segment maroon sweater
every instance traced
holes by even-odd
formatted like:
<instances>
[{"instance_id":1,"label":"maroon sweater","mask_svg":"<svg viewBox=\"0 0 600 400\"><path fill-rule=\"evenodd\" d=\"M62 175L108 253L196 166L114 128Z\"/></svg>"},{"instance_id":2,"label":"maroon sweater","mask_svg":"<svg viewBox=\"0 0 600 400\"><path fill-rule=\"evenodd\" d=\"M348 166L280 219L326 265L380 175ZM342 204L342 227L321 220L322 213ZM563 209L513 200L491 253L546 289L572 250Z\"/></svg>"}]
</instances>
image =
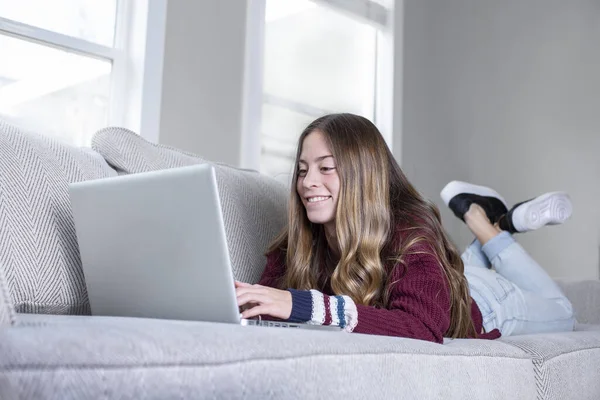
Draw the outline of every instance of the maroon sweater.
<instances>
[{"instance_id":1,"label":"maroon sweater","mask_svg":"<svg viewBox=\"0 0 600 400\"><path fill-rule=\"evenodd\" d=\"M408 253L423 251L430 254L408 254L404 256L405 266L397 265L391 270L393 284L391 288L389 306L385 309L351 303L354 322L350 331L361 333L412 338L441 343L450 323L450 290L440 264L425 245L419 244ZM281 252L275 252L268 255L266 268L259 282L262 286L278 287L278 283L285 271L285 258ZM320 297L320 292L312 291L313 304L306 305L309 315L311 306L314 314L316 299L323 298L326 309L332 301L339 303L340 296L335 296L328 284ZM471 299L471 313L476 331L482 333L482 315L476 303ZM292 291L293 299L292 316L298 315L299 305L306 296L299 296L298 293L304 292L308 295L308 291ZM488 333L480 334L478 338L493 339L500 337L500 332L496 329ZM324 313L321 323L332 323L331 314L335 317L337 308L333 307L331 313ZM346 295L346 308L351 300ZM343 300L340 299L342 304L341 316L343 314Z\"/></svg>"}]
</instances>

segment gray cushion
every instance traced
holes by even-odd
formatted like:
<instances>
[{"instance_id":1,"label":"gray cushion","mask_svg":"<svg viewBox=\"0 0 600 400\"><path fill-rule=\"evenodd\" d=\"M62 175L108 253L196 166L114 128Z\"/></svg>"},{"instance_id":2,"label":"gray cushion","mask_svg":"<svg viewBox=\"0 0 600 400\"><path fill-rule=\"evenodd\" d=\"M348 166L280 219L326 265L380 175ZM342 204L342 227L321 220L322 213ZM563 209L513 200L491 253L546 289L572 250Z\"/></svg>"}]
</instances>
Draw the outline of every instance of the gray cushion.
<instances>
[{"instance_id":1,"label":"gray cushion","mask_svg":"<svg viewBox=\"0 0 600 400\"><path fill-rule=\"evenodd\" d=\"M224 324L122 318L46 316L42 319L32 318L14 327L0 331L0 388L3 376L5 391L17 398L58 399L108 398L131 399L143 398L152 399L191 398L222 399L318 398L337 399L359 398L436 399L440 398L481 399L535 398L536 390L531 360L523 351L498 341L472 340L456 340L444 345L410 339L354 334L252 327Z\"/></svg>"},{"instance_id":2,"label":"gray cushion","mask_svg":"<svg viewBox=\"0 0 600 400\"><path fill-rule=\"evenodd\" d=\"M278 181L253 171L237 169L224 165L210 163L215 166L226 233L234 277L239 280L254 283L259 280L266 262L264 255L269 245L284 226L286 221L287 199L289 195L289 189ZM170 147L151 143L132 132L121 128L107 128L97 132L93 139L92 147L97 151L121 174L127 174L207 163L205 159Z\"/></svg>"},{"instance_id":3,"label":"gray cushion","mask_svg":"<svg viewBox=\"0 0 600 400\"><path fill-rule=\"evenodd\" d=\"M577 331L600 331L600 324L575 324L574 330Z\"/></svg>"},{"instance_id":4,"label":"gray cushion","mask_svg":"<svg viewBox=\"0 0 600 400\"><path fill-rule=\"evenodd\" d=\"M124 128L109 127L98 131L92 138L92 148L103 156L115 170L122 174L136 173L206 163L207 161L193 154L169 146L152 143L144 139L135 133Z\"/></svg>"},{"instance_id":5,"label":"gray cushion","mask_svg":"<svg viewBox=\"0 0 600 400\"><path fill-rule=\"evenodd\" d=\"M68 194L68 183L117 175L99 155L90 149L75 148L48 137L22 131L0 120L0 233L0 264L4 269L9 290L16 310L22 312L81 314L89 313L89 307Z\"/></svg>"},{"instance_id":6,"label":"gray cushion","mask_svg":"<svg viewBox=\"0 0 600 400\"><path fill-rule=\"evenodd\" d=\"M10 295L4 274L3 268L0 263L0 326L13 324L15 321L15 314Z\"/></svg>"},{"instance_id":7,"label":"gray cushion","mask_svg":"<svg viewBox=\"0 0 600 400\"><path fill-rule=\"evenodd\" d=\"M576 319L579 323L592 324L600 324L600 280L595 280L575 281L563 279L559 279L557 282L565 294L572 303Z\"/></svg>"},{"instance_id":8,"label":"gray cushion","mask_svg":"<svg viewBox=\"0 0 600 400\"><path fill-rule=\"evenodd\" d=\"M501 339L502 342L513 345L532 355L538 389L538 399L594 399L600 399L600 332L593 330L583 330L575 332L514 336Z\"/></svg>"}]
</instances>

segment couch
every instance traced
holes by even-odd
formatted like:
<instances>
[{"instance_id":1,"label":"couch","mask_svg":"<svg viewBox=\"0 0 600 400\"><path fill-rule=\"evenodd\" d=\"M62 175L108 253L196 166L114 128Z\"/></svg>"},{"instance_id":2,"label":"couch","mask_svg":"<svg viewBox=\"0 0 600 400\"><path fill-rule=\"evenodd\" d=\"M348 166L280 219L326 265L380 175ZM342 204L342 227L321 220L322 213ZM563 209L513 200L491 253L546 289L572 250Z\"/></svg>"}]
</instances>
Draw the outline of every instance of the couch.
<instances>
[{"instance_id":1,"label":"couch","mask_svg":"<svg viewBox=\"0 0 600 400\"><path fill-rule=\"evenodd\" d=\"M72 182L210 162L195 155L148 142L132 132L118 128L107 128L95 134L91 148L71 147L34 132L25 132L0 120L0 399L266 399L270 398L301 399L395 398L400 399L600 399L600 281L558 281L573 304L578 323L574 332L506 337L495 341L458 339L445 341L444 345L411 339L330 332L262 328L204 322L91 316L68 196L68 184ZM266 246L285 224L288 189L282 184L258 173L215 163L228 243L236 279L256 283L264 267Z\"/></svg>"}]
</instances>

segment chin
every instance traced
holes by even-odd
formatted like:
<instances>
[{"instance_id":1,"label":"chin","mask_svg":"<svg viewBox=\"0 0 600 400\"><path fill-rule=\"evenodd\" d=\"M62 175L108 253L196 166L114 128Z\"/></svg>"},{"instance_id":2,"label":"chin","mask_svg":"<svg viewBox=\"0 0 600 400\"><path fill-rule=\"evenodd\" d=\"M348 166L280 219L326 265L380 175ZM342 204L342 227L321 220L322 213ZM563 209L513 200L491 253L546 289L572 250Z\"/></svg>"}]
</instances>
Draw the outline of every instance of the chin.
<instances>
[{"instance_id":1,"label":"chin","mask_svg":"<svg viewBox=\"0 0 600 400\"><path fill-rule=\"evenodd\" d=\"M326 224L334 220L333 219L333 218L329 216L313 215L307 215L308 218L311 223L318 224Z\"/></svg>"}]
</instances>

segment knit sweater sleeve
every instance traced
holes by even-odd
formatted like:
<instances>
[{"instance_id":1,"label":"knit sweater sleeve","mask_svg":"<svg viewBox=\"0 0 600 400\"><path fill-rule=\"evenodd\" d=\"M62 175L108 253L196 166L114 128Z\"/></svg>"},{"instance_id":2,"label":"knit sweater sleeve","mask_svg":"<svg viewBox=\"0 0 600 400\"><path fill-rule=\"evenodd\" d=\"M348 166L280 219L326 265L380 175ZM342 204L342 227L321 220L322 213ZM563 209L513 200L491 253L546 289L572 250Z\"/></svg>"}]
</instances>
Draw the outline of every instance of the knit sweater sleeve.
<instances>
[{"instance_id":1,"label":"knit sweater sleeve","mask_svg":"<svg viewBox=\"0 0 600 400\"><path fill-rule=\"evenodd\" d=\"M435 257L425 249L419 249L405 256L405 264L396 266L392 271L389 304L386 309L355 304L348 296L328 296L314 290L308 291L298 291L289 289L293 298L291 321L330 325L338 325L348 332L404 337L443 343L443 336L450 324L450 301L449 290L441 266Z\"/></svg>"},{"instance_id":2,"label":"knit sweater sleeve","mask_svg":"<svg viewBox=\"0 0 600 400\"><path fill-rule=\"evenodd\" d=\"M382 309L359 305L357 306L359 319L355 332L411 338L443 343L444 334L450 326L450 291L440 263L433 255L424 253L407 255L404 269L399 264L392 272L396 281L390 289L390 299L388 308Z\"/></svg>"}]
</instances>

